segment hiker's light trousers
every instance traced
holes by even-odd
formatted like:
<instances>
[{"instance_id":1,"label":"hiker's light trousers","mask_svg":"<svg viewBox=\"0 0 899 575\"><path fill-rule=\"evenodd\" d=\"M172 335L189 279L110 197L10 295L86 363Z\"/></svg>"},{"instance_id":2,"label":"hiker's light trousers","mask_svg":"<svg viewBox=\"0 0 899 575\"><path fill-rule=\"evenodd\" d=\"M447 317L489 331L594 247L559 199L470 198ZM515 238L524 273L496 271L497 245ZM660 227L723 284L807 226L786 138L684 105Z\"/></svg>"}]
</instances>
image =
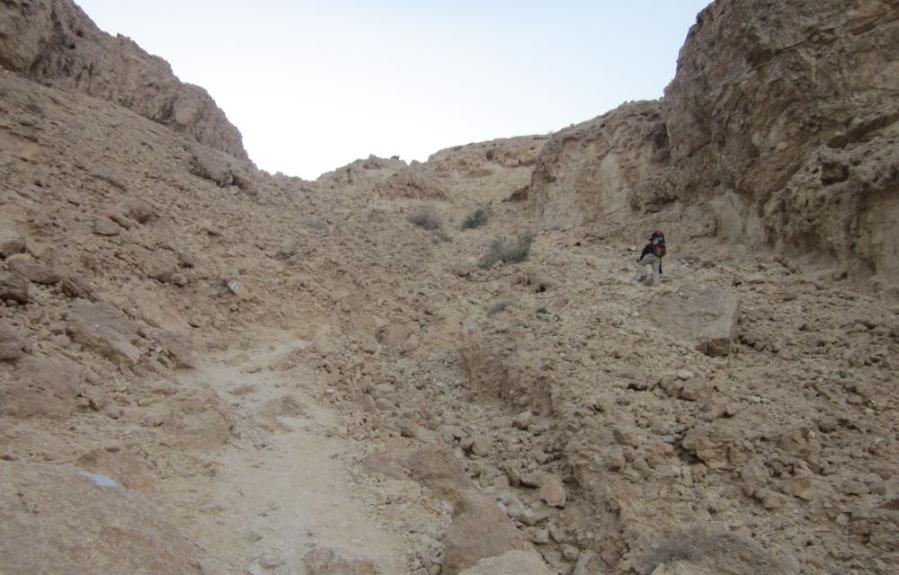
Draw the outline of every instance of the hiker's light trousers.
<instances>
[{"instance_id":1,"label":"hiker's light trousers","mask_svg":"<svg viewBox=\"0 0 899 575\"><path fill-rule=\"evenodd\" d=\"M651 271L652 285L658 285L660 282L660 278L661 258L651 253L648 253L639 260L639 269L636 281L645 281L647 277L647 267L651 267Z\"/></svg>"}]
</instances>

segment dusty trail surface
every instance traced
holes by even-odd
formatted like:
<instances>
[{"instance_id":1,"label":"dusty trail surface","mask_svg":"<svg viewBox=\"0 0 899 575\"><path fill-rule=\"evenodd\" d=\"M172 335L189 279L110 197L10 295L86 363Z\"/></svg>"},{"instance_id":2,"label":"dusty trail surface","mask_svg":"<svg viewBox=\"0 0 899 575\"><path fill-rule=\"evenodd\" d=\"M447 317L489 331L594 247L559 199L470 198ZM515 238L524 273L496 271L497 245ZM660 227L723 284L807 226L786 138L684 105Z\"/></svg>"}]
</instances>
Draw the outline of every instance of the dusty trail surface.
<instances>
[{"instance_id":1,"label":"dusty trail surface","mask_svg":"<svg viewBox=\"0 0 899 575\"><path fill-rule=\"evenodd\" d=\"M360 559L378 565L384 574L404 571L400 539L381 527L366 509L359 488L353 485L345 466L362 448L340 432L340 416L333 410L319 404L318 398L329 392L315 374L290 359L311 344L279 332L260 339L263 343L259 348L214 354L200 361L197 369L182 377L182 386L204 381L220 396L228 399L237 419L234 439L207 458L216 471L212 477L175 478L158 486L159 495L175 504L183 518L185 531L229 568L256 573L304 573L306 555L317 550L333 550L346 560Z\"/></svg>"}]
</instances>

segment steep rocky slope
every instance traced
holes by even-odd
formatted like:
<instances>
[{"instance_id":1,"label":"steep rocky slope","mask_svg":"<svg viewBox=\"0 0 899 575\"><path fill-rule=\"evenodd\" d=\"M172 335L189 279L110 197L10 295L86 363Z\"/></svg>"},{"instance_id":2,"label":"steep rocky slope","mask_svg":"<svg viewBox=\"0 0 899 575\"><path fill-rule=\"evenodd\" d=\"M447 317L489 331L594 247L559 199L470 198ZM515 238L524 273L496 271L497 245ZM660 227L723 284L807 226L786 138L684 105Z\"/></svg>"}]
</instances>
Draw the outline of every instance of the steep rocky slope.
<instances>
[{"instance_id":1,"label":"steep rocky slope","mask_svg":"<svg viewBox=\"0 0 899 575\"><path fill-rule=\"evenodd\" d=\"M204 89L180 82L174 75L168 63L147 53L125 36L112 37L101 31L81 9L69 0L10 0L0 5L0 66L46 84L65 89L72 89L124 106L145 117L187 134L199 142L241 159L247 159L239 131L233 126Z\"/></svg>"},{"instance_id":2,"label":"steep rocky slope","mask_svg":"<svg viewBox=\"0 0 899 575\"><path fill-rule=\"evenodd\" d=\"M780 3L749 0L724 0L714 3L700 14L680 55L677 74L660 103L624 107L575 128L557 133L539 160L530 194L544 225L568 224L612 219L618 222L666 222L678 238L707 236L824 262L858 278L873 278L874 287L891 288L897 279L897 251L891 235L899 218L897 207L897 102L899 5L885 0Z\"/></svg>"},{"instance_id":3,"label":"steep rocky slope","mask_svg":"<svg viewBox=\"0 0 899 575\"><path fill-rule=\"evenodd\" d=\"M545 137L512 138L448 148L420 164L370 157L310 181L266 174L213 140L204 144L174 125L161 124L114 99L92 96L61 77L41 79L16 67L0 70L0 490L0 573L127 572L281 575L404 573L652 574L893 573L899 533L899 403L894 374L899 341L899 306L830 273L818 273L773 250L739 252L720 242L722 214L702 193L648 185L690 163L673 137L667 102L632 103L600 119ZM631 282L642 228L633 222L676 224L662 286L653 290ZM496 239L534 232L530 256L522 263L483 264ZM703 14L701 27L754 3L720 1ZM748 30L769 31L754 12L742 14ZM13 41L0 48L4 68L21 47ZM865 156L876 162L893 148L884 144ZM35 3L0 4L19 13ZM881 17L864 34L889 24ZM480 209L477 225L462 225ZM822 15L803 21L820 28Z\"/></svg>"}]
</instances>

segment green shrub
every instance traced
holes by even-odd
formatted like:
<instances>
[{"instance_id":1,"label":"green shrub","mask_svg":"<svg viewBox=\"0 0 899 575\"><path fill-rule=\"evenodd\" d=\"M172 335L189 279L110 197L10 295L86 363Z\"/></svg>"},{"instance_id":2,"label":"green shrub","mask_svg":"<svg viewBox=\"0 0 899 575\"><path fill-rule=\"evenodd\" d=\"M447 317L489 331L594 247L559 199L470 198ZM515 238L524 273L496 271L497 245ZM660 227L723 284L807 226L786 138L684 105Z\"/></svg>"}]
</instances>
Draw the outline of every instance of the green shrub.
<instances>
[{"instance_id":1,"label":"green shrub","mask_svg":"<svg viewBox=\"0 0 899 575\"><path fill-rule=\"evenodd\" d=\"M483 226L487 223L489 216L487 210L484 208L478 208L467 216L463 221L461 225L461 230L475 229Z\"/></svg>"},{"instance_id":2,"label":"green shrub","mask_svg":"<svg viewBox=\"0 0 899 575\"><path fill-rule=\"evenodd\" d=\"M490 245L486 254L481 258L480 267L485 269L491 267L498 262L507 263L518 263L527 259L532 245L534 241L534 236L529 233L524 233L513 239L509 239L501 236L496 238Z\"/></svg>"}]
</instances>

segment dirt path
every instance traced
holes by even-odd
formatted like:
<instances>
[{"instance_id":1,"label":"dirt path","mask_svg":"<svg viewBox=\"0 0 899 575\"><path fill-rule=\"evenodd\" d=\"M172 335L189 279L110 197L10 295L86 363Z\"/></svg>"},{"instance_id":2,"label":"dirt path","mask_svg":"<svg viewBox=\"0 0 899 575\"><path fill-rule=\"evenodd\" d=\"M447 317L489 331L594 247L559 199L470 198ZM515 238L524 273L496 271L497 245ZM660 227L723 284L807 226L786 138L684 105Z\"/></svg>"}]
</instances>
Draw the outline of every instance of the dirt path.
<instances>
[{"instance_id":1,"label":"dirt path","mask_svg":"<svg viewBox=\"0 0 899 575\"><path fill-rule=\"evenodd\" d=\"M260 349L227 354L203 362L189 377L206 382L231 404L238 417L237 437L212 457L214 477L173 479L163 487L169 497L191 509L191 524L184 528L227 567L240 573L290 575L306 573L304 558L312 549L333 549L346 560L371 560L385 573L405 573L400 538L377 526L355 493L349 480L346 463L358 445L336 433L340 425L337 413L316 403L315 397L324 390L312 371L293 359L309 342L283 339Z\"/></svg>"}]
</instances>

